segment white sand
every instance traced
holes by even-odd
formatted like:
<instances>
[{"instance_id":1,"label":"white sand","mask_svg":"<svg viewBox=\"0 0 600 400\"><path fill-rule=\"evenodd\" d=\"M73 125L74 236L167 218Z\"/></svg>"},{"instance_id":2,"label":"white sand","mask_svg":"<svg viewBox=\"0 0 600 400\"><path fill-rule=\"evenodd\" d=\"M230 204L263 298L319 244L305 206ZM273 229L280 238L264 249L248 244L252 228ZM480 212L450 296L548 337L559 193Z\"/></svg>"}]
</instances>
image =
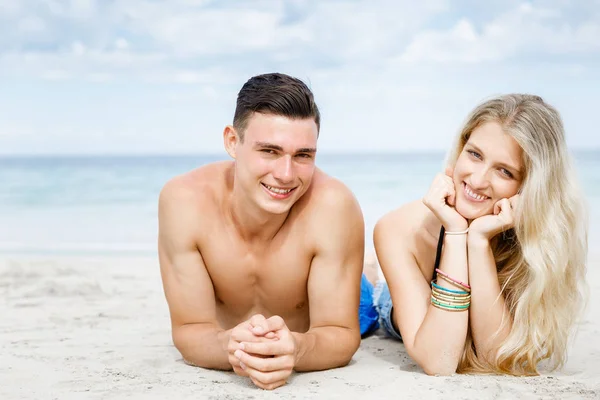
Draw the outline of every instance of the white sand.
<instances>
[{"instance_id":1,"label":"white sand","mask_svg":"<svg viewBox=\"0 0 600 400\"><path fill-rule=\"evenodd\" d=\"M3 256L0 265L0 399L70 399L141 398L171 399L332 398L453 398L477 399L600 398L600 274L598 270L600 257L594 256L589 268L591 295L588 311L572 348L567 366L561 371L532 378L474 376L428 377L407 356L401 343L377 336L366 339L348 367L323 372L296 374L287 385L272 392L256 389L249 381L230 372L210 371L185 365L171 342L169 320L156 259L120 258L14 257Z\"/></svg>"}]
</instances>

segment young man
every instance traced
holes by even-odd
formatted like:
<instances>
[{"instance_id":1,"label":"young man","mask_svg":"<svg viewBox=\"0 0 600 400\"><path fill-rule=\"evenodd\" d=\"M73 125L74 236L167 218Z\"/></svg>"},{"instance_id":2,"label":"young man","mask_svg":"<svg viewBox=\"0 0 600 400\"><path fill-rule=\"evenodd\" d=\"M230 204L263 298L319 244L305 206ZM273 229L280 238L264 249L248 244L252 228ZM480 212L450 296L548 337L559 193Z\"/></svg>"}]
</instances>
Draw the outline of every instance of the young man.
<instances>
[{"instance_id":1,"label":"young man","mask_svg":"<svg viewBox=\"0 0 600 400\"><path fill-rule=\"evenodd\" d=\"M358 313L362 265L364 252L364 223L358 203L347 187L314 166L320 123L320 115L312 93L301 80L282 74L267 74L250 78L239 91L233 125L225 127L223 134L225 149L234 161L213 163L174 178L162 190L159 202L159 254L163 284L170 311L174 344L188 364L215 369L233 369L238 375L247 376L259 387L271 390L284 384L293 371L322 370L346 365L358 348L360 341Z\"/></svg>"}]
</instances>

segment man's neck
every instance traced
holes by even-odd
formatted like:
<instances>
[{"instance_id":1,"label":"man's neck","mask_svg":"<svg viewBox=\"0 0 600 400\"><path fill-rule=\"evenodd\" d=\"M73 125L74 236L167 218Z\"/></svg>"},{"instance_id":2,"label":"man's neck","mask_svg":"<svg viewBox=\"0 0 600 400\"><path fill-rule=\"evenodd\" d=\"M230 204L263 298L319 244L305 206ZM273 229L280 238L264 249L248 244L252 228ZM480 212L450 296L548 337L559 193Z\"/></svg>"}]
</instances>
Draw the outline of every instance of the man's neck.
<instances>
[{"instance_id":1,"label":"man's neck","mask_svg":"<svg viewBox=\"0 0 600 400\"><path fill-rule=\"evenodd\" d=\"M272 240L277 234L287 219L289 212L284 214L278 215L268 213L260 209L246 200L245 196L235 191L231 192L229 208L231 219L235 228L243 239L249 241L253 241L266 242Z\"/></svg>"}]
</instances>

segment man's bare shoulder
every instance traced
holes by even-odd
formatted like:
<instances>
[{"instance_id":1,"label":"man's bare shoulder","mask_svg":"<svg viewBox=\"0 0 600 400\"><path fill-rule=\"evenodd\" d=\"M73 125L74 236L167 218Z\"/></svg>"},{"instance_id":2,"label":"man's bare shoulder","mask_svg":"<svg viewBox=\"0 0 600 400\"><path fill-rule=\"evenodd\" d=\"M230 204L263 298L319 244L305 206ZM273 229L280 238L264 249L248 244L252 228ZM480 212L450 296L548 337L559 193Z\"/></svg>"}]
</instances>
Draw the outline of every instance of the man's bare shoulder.
<instances>
[{"instance_id":1,"label":"man's bare shoulder","mask_svg":"<svg viewBox=\"0 0 600 400\"><path fill-rule=\"evenodd\" d=\"M344 183L337 179L328 175L319 169L317 169L313 178L310 191L308 191L302 200L302 205L307 211L310 210L310 214L315 217L320 217L324 215L331 217L338 214L362 217L362 213L358 202L354 194Z\"/></svg>"},{"instance_id":2,"label":"man's bare shoulder","mask_svg":"<svg viewBox=\"0 0 600 400\"><path fill-rule=\"evenodd\" d=\"M214 162L174 177L167 182L163 187L160 194L160 202L183 207L188 206L197 208L207 206L207 203L212 203L224 194L227 184L227 179L233 165L233 162Z\"/></svg>"}]
</instances>

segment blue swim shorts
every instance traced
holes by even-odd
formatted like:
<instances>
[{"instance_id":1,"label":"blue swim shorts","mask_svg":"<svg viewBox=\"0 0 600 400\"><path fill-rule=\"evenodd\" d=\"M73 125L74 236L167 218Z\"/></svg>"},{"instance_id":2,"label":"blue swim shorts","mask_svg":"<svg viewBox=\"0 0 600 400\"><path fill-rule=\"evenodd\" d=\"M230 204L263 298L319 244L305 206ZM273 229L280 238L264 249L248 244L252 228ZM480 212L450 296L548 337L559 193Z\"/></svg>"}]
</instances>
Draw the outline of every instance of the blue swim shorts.
<instances>
[{"instance_id":1,"label":"blue swim shorts","mask_svg":"<svg viewBox=\"0 0 600 400\"><path fill-rule=\"evenodd\" d=\"M381 325L388 336L402 340L400 333L394 327L392 321L392 316L393 306L388 286L385 282L378 282L374 288L363 273L361 281L361 294L359 312L360 331L362 337L374 332Z\"/></svg>"}]
</instances>

